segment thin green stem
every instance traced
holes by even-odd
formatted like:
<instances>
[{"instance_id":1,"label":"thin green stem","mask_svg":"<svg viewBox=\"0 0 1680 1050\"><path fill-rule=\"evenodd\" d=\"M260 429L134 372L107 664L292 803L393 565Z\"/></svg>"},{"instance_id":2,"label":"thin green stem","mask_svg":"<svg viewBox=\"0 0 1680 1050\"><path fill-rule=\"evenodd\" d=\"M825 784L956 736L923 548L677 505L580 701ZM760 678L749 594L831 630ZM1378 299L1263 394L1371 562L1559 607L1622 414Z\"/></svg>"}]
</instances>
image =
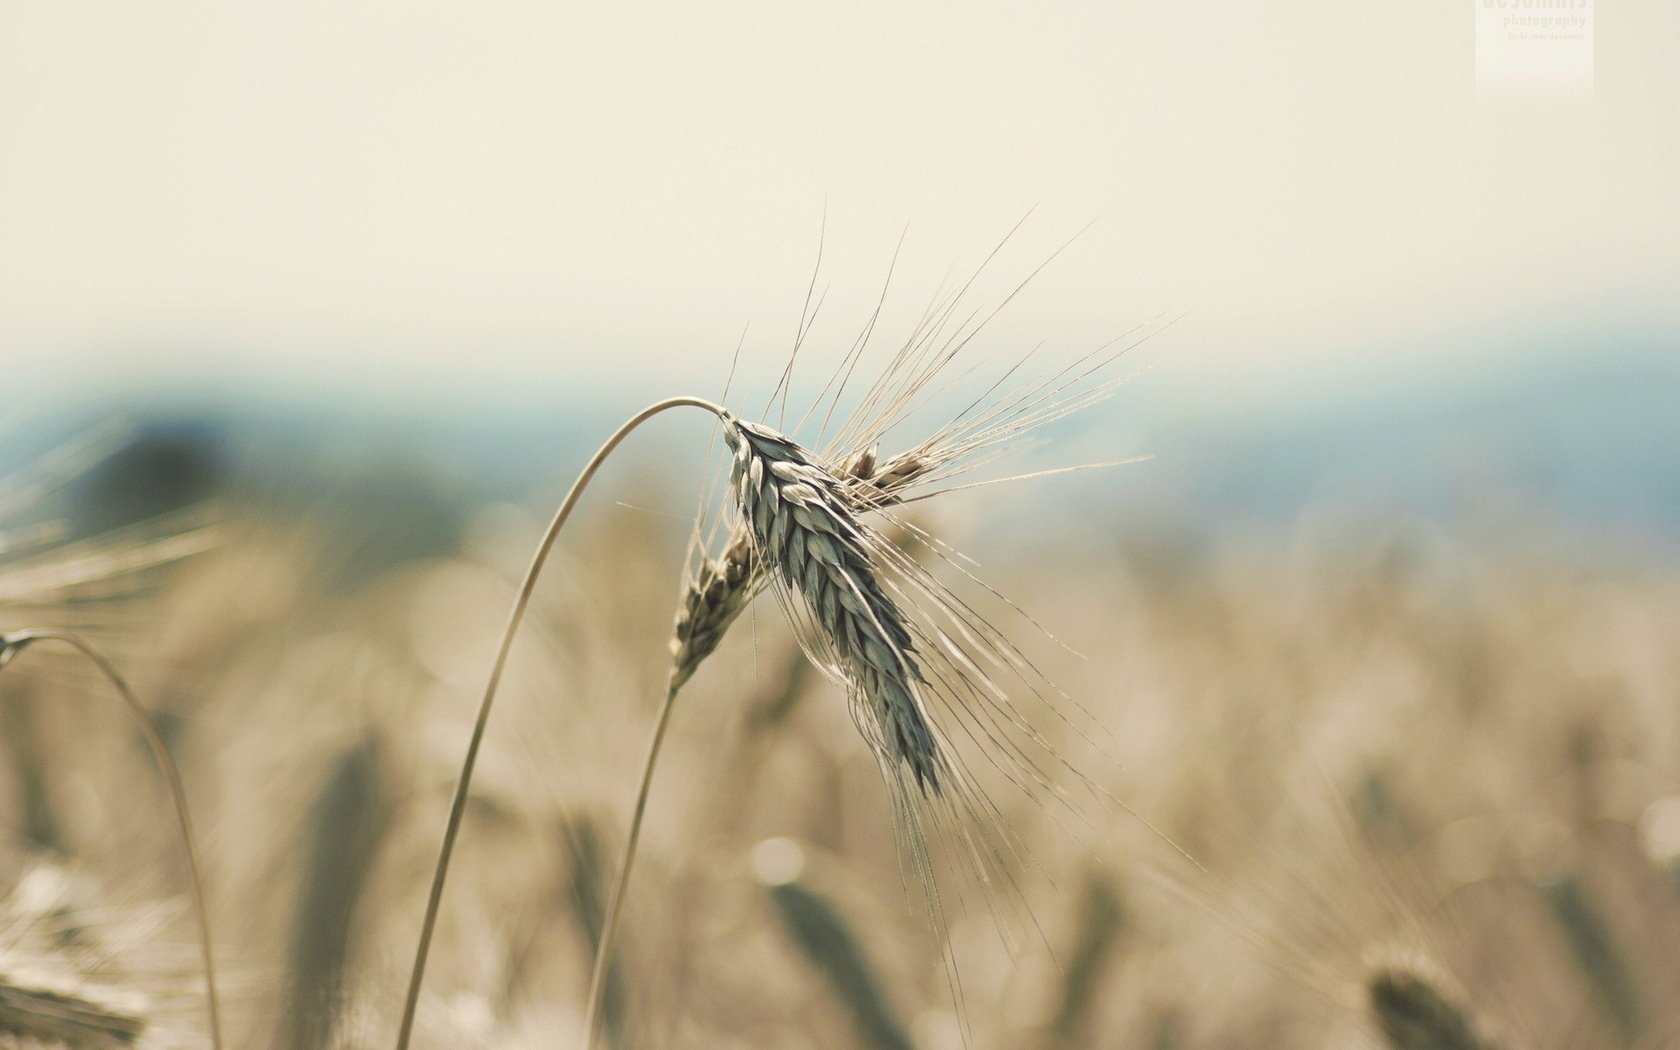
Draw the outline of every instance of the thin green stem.
<instances>
[{"instance_id":1,"label":"thin green stem","mask_svg":"<svg viewBox=\"0 0 1680 1050\"><path fill-rule=\"evenodd\" d=\"M623 858L613 892L609 900L594 960L585 1023L584 1050L592 1050L598 1032L609 966L621 909L635 859L653 775L679 688L674 683L668 689L650 741L630 824Z\"/></svg>"},{"instance_id":2,"label":"thin green stem","mask_svg":"<svg viewBox=\"0 0 1680 1050\"><path fill-rule=\"evenodd\" d=\"M439 854L421 931L395 1050L409 1050L422 983L449 865L465 810L471 780L492 707L514 639L533 594L538 577L558 537L581 496L606 458L630 433L649 418L671 408L689 406L721 414L722 408L709 400L683 396L658 401L637 413L616 430L593 456L570 488L534 553L512 607L485 690L456 787Z\"/></svg>"},{"instance_id":3,"label":"thin green stem","mask_svg":"<svg viewBox=\"0 0 1680 1050\"><path fill-rule=\"evenodd\" d=\"M212 1046L217 1050L222 1046L221 1026L212 937L196 845L184 789L178 770L156 728L132 689L113 663L87 640L71 632L53 629L29 629L0 635L0 669L26 647L37 641L55 641L74 648L91 661L112 684L133 716L148 747L168 786L180 834L189 877L192 902L199 931L206 995L206 1004Z\"/></svg>"}]
</instances>

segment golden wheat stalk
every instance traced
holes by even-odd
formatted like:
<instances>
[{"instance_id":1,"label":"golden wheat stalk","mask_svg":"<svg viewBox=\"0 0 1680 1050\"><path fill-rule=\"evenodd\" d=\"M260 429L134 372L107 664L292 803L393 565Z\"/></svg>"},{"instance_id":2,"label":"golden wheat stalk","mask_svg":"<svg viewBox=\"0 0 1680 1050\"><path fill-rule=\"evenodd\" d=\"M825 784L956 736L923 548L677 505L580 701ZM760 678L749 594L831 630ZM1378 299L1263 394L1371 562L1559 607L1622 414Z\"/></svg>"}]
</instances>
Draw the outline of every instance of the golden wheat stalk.
<instances>
[{"instance_id":1,"label":"golden wheat stalk","mask_svg":"<svg viewBox=\"0 0 1680 1050\"><path fill-rule=\"evenodd\" d=\"M639 411L617 429L591 457L561 503L534 552L508 616L474 724L449 811L428 898L396 1042L396 1050L409 1050L425 971L446 880L482 742L511 647L529 605L542 569L582 495L604 462L626 437L648 420L668 410L680 407L697 407L720 415L724 409L709 400L683 396L661 400ZM655 750L663 736L666 720L662 715L655 733Z\"/></svg>"}]
</instances>

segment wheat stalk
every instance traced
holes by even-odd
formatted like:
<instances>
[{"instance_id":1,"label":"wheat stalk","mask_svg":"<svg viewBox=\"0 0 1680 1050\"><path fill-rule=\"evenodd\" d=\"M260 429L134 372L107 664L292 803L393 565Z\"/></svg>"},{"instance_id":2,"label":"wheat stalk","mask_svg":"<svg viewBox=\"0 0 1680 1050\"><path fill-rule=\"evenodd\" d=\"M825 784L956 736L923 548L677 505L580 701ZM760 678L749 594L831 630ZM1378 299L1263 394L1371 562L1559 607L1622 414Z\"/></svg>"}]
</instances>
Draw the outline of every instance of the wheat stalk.
<instances>
[{"instance_id":1,"label":"wheat stalk","mask_svg":"<svg viewBox=\"0 0 1680 1050\"><path fill-rule=\"evenodd\" d=\"M448 814L420 933L396 1043L397 1050L408 1050L412 1037L424 975L452 855L464 815L471 782L492 708L513 642L531 600L541 571L582 495L606 459L630 433L651 418L675 407L696 407L721 415L724 409L714 403L700 398L683 396L661 400L639 411L610 435L585 466L562 501L534 553L509 614L477 714ZM666 724L663 716L655 732L655 751Z\"/></svg>"}]
</instances>

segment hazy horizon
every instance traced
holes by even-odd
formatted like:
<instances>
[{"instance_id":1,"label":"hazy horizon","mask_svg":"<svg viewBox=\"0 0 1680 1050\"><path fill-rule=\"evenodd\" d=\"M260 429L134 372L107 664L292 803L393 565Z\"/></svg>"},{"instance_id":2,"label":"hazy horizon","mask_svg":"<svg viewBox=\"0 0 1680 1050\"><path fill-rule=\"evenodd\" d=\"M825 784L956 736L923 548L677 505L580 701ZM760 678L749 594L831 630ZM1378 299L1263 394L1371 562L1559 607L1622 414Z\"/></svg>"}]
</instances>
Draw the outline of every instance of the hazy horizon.
<instances>
[{"instance_id":1,"label":"hazy horizon","mask_svg":"<svg viewBox=\"0 0 1680 1050\"><path fill-rule=\"evenodd\" d=\"M1076 351L1160 314L1191 313L1163 338L1182 370L1332 368L1403 345L1414 355L1487 356L1548 329L1624 320L1680 334L1673 291L1680 268L1680 148L1674 132L1680 77L1665 46L1680 27L1670 4L1627 4L1598 20L1591 100L1477 105L1474 26L1461 2L1418 4L1403 21L1357 4L1297 13L1233 5L1139 11L990 4L956 20L931 9L876 11L791 13L760 3L724 19L675 8L652 14L511 4L465 14L440 4L368 4L349 12L286 5L234 6L177 2L130 10L70 4L15 7L0 45L0 220L11 249L0 255L0 337L12 387L41 392L272 383L381 396L613 385L632 369L658 391L716 381L744 329L761 354L789 345L821 241L827 337L845 339L864 319L903 237L893 288L903 309L916 310L948 274L970 270L1023 215L1033 214L994 266L995 296L1096 221L1001 319L991 352L1005 358L1040 340Z\"/></svg>"}]
</instances>

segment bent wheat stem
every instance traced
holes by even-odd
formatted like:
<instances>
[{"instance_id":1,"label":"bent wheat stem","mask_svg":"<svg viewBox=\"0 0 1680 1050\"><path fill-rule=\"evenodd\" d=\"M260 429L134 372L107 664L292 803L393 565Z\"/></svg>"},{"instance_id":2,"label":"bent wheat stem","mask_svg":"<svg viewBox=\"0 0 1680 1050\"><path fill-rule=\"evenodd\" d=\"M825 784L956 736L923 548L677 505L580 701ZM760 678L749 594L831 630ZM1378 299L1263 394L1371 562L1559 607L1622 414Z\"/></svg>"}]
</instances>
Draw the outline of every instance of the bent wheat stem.
<instances>
[{"instance_id":1,"label":"bent wheat stem","mask_svg":"<svg viewBox=\"0 0 1680 1050\"><path fill-rule=\"evenodd\" d=\"M132 715L169 789L181 837L183 852L187 867L193 908L199 929L201 953L205 974L206 1005L212 1046L217 1050L222 1047L219 1007L212 939L195 840L184 790L178 770L156 728L130 686L112 662L92 644L75 633L53 629L26 629L0 635L0 668L4 668L22 650L36 641L55 641L72 647L92 662L111 683Z\"/></svg>"},{"instance_id":2,"label":"bent wheat stem","mask_svg":"<svg viewBox=\"0 0 1680 1050\"><path fill-rule=\"evenodd\" d=\"M397 1040L396 1050L408 1050L416 1015L420 991L449 866L466 805L470 783L493 704L511 647L533 594L538 577L560 533L582 495L604 461L629 434L648 419L668 409L685 406L701 408L722 416L722 407L701 398L683 396L661 400L641 410L619 427L594 454L572 485L538 545L513 604L485 690L455 790L433 878ZM609 925L603 932L603 947L608 943L612 933Z\"/></svg>"}]
</instances>

